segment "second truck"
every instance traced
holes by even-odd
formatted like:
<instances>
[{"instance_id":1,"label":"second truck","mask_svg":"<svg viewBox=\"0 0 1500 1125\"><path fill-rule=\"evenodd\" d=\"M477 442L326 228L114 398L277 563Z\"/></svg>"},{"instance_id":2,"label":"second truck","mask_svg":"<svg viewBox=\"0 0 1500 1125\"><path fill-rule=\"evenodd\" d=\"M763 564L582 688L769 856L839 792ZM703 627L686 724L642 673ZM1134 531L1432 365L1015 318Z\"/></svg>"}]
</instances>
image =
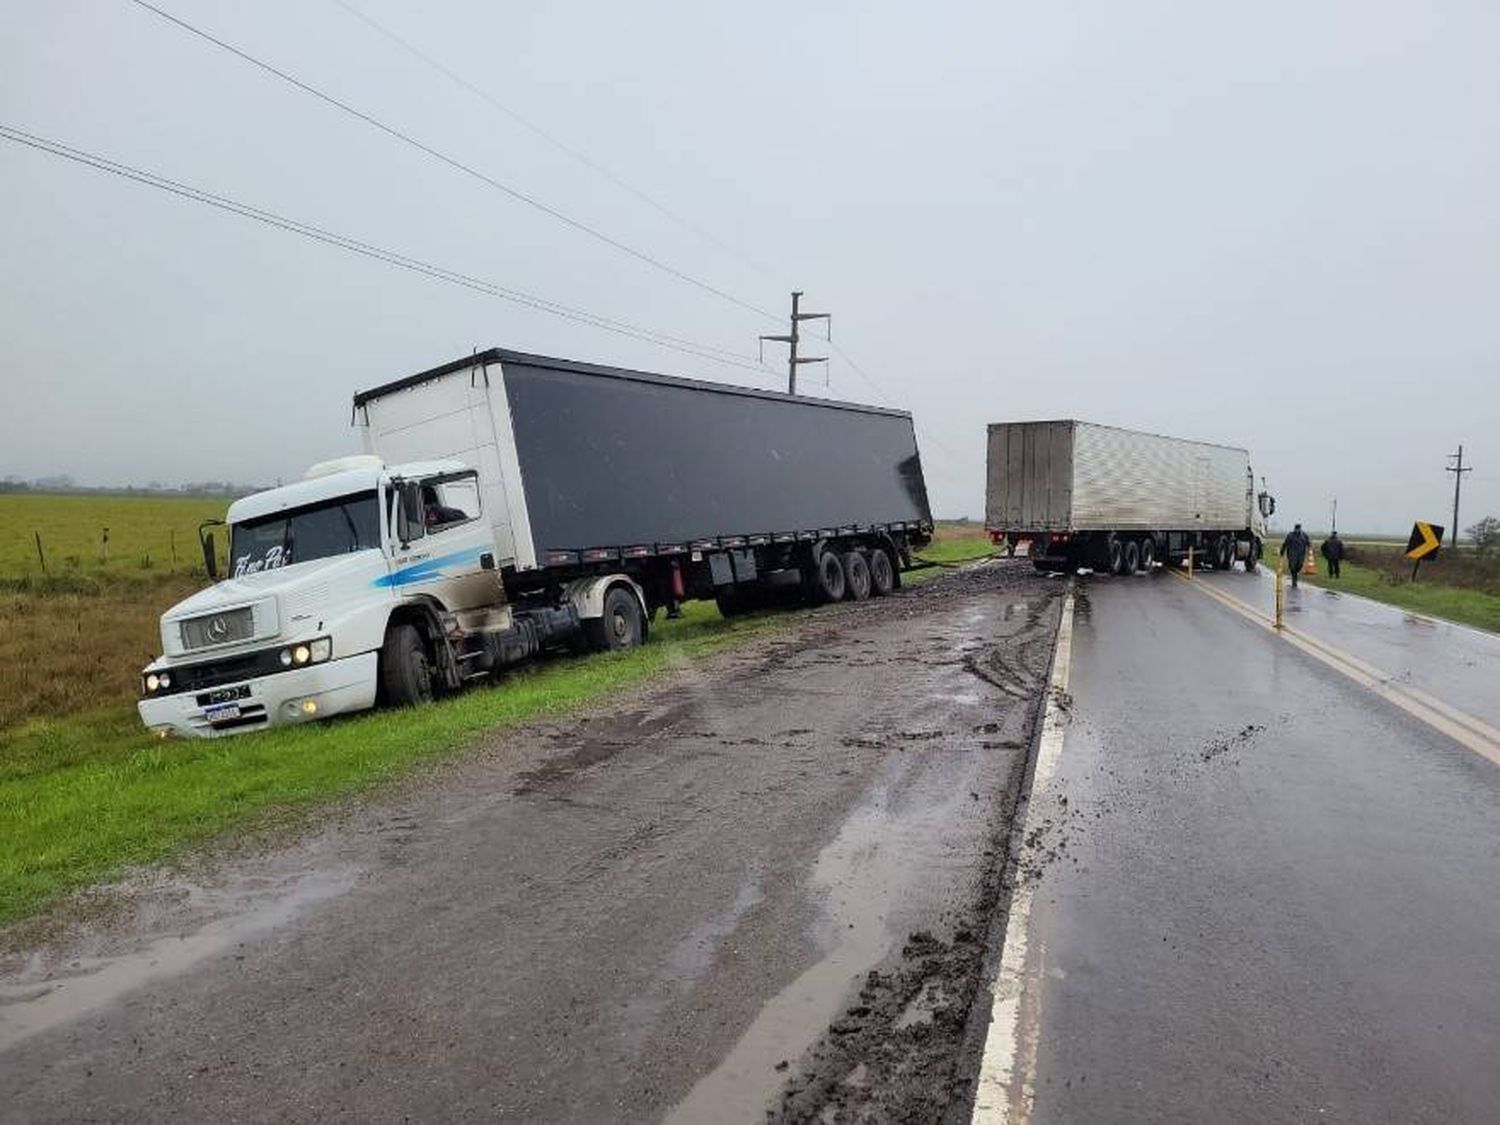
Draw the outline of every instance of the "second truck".
<instances>
[{"instance_id":1,"label":"second truck","mask_svg":"<svg viewBox=\"0 0 1500 1125\"><path fill-rule=\"evenodd\" d=\"M419 703L550 648L624 649L641 644L656 614L689 599L713 599L727 615L779 598L826 602L888 593L932 532L932 520L910 414L812 399L492 349L355 395L352 415L366 452L313 466L303 480L236 501L228 510L228 574L162 616L162 655L142 672L141 718L157 732L212 737L391 703ZM205 528L205 566L218 579L218 554L211 529Z\"/></svg>"},{"instance_id":2,"label":"second truck","mask_svg":"<svg viewBox=\"0 0 1500 1125\"><path fill-rule=\"evenodd\" d=\"M1184 562L1191 552L1196 565L1228 571L1237 561L1252 572L1261 558L1266 519L1274 512L1274 498L1256 488L1247 450L1069 420L995 423L988 428L986 528L993 542L1018 555L1029 555L1038 571L1070 571L1081 569L1121 574Z\"/></svg>"}]
</instances>

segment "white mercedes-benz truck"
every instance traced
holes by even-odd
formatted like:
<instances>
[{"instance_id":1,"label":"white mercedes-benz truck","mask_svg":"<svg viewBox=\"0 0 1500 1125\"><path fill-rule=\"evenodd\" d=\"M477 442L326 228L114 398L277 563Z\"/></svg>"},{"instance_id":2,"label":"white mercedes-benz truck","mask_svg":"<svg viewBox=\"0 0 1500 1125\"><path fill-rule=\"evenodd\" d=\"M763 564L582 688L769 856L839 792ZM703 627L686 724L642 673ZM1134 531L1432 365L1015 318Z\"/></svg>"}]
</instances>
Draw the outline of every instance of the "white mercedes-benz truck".
<instances>
[{"instance_id":1,"label":"white mercedes-benz truck","mask_svg":"<svg viewBox=\"0 0 1500 1125\"><path fill-rule=\"evenodd\" d=\"M821 602L889 593L933 527L910 414L492 349L356 395L353 416L365 453L315 465L299 482L237 500L228 511L227 573L221 573L215 524L201 528L205 566L215 584L170 609L161 620L162 655L142 671L140 717L162 735L220 736L390 704L416 704L551 648L625 649L643 643L656 612L692 598L713 598L726 615L786 596Z\"/></svg>"}]
</instances>

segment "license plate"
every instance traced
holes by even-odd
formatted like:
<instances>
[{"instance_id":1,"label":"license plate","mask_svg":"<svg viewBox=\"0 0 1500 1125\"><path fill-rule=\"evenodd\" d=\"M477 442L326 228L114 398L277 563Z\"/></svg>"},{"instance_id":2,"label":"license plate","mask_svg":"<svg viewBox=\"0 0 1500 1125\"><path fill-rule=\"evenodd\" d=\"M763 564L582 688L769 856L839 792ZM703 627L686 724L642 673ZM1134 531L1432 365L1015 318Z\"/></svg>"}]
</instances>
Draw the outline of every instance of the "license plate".
<instances>
[{"instance_id":1,"label":"license plate","mask_svg":"<svg viewBox=\"0 0 1500 1125\"><path fill-rule=\"evenodd\" d=\"M204 712L205 719L211 722L215 722L241 717L241 708L236 704L227 704L206 708Z\"/></svg>"},{"instance_id":2,"label":"license plate","mask_svg":"<svg viewBox=\"0 0 1500 1125\"><path fill-rule=\"evenodd\" d=\"M1020 540L1015 545L1014 553L1015 557L1020 557L1022 558L1030 556L1032 544L1030 540Z\"/></svg>"}]
</instances>

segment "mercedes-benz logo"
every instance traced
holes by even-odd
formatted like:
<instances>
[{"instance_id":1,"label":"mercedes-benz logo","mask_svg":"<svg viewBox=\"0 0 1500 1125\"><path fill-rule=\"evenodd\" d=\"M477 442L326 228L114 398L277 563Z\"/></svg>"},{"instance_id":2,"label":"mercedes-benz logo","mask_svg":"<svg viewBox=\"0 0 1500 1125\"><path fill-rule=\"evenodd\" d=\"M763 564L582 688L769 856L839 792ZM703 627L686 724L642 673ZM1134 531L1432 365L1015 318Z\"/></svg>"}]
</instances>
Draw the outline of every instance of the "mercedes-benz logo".
<instances>
[{"instance_id":1,"label":"mercedes-benz logo","mask_svg":"<svg viewBox=\"0 0 1500 1125\"><path fill-rule=\"evenodd\" d=\"M208 621L207 630L210 639L221 640L227 637L229 632L229 624L226 618L222 616L215 616Z\"/></svg>"}]
</instances>

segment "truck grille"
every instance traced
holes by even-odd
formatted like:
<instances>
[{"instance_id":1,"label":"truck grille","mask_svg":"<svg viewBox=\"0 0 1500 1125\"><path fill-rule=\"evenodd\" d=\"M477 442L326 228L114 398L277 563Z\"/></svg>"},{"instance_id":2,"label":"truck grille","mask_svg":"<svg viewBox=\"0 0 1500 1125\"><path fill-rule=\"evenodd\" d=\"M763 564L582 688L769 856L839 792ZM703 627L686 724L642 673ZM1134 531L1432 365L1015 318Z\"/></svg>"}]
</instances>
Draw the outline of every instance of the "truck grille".
<instances>
[{"instance_id":1,"label":"truck grille","mask_svg":"<svg viewBox=\"0 0 1500 1125\"><path fill-rule=\"evenodd\" d=\"M185 620L180 623L182 642L185 649L192 650L221 645L249 639L254 635L253 610L249 607L235 609L209 614Z\"/></svg>"}]
</instances>

